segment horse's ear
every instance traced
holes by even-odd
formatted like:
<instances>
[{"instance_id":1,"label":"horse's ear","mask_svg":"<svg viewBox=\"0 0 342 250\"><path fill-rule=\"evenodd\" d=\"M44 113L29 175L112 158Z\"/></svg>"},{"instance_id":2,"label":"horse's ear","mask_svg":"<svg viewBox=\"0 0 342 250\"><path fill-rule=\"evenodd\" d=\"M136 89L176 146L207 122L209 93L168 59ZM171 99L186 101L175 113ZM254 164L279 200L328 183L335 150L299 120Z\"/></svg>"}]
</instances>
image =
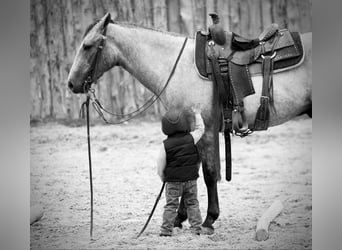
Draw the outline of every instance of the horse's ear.
<instances>
[{"instance_id":1,"label":"horse's ear","mask_svg":"<svg viewBox=\"0 0 342 250\"><path fill-rule=\"evenodd\" d=\"M111 14L110 13L106 13L104 17L102 18L103 22L102 28L103 28L107 27L108 23L113 23L113 22L111 18Z\"/></svg>"}]
</instances>

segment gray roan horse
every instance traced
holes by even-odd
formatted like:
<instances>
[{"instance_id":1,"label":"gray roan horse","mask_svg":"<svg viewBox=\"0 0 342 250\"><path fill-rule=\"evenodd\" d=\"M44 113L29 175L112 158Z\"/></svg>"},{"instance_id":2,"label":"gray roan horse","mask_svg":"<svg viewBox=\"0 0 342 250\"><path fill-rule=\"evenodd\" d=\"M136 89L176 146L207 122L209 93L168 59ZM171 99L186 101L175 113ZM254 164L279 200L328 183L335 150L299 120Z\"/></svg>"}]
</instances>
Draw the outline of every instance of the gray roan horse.
<instances>
[{"instance_id":1,"label":"gray roan horse","mask_svg":"<svg viewBox=\"0 0 342 250\"><path fill-rule=\"evenodd\" d=\"M68 87L75 93L84 93L88 77L91 73L94 59L99 46L104 43L97 71L96 79L115 66L121 66L141 82L146 88L158 95L163 88L169 76L184 41L185 37L173 34L111 21L110 14L106 14L102 19L89 27L78 50L68 77ZM194 65L194 40L189 38L180 59L177 67L167 87L160 97L161 102L167 109L177 106L188 108L196 104L201 104L205 125L205 133L198 145L202 161L202 167L205 183L207 187L208 203L207 215L203 225L208 233L213 233L214 229L212 225L219 216L219 207L217 189L217 182L220 178L220 157L217 151L219 141L217 129L218 111L214 108L213 89L213 84L209 81L202 79L198 74ZM301 65L293 69L274 74L274 105L277 111L276 113L271 112L269 126L279 125L299 115L311 112L312 104L312 85L311 81L312 51L312 34L308 33L301 36L305 51L305 59ZM248 96L244 99L245 112L249 125L253 125L260 99L262 83L262 76L254 76L252 80L256 94ZM181 201L175 225L181 228L181 224L187 217L183 202ZM106 28L106 36L102 34Z\"/></svg>"}]
</instances>

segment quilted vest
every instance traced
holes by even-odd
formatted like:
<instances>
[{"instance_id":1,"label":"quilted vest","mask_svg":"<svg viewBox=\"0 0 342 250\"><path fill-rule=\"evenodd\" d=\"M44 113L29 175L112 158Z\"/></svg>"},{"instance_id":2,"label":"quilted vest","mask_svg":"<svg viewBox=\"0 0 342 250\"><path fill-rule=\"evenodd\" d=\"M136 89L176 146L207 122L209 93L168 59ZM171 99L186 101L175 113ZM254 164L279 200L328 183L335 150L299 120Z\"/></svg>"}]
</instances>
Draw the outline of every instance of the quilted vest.
<instances>
[{"instance_id":1,"label":"quilted vest","mask_svg":"<svg viewBox=\"0 0 342 250\"><path fill-rule=\"evenodd\" d=\"M169 182L181 182L198 179L199 175L198 176L199 167L199 163L200 159L198 151L194 143L193 136L189 133L178 133L168 137L164 142L164 146L166 153L166 166L164 172L165 180Z\"/></svg>"}]
</instances>

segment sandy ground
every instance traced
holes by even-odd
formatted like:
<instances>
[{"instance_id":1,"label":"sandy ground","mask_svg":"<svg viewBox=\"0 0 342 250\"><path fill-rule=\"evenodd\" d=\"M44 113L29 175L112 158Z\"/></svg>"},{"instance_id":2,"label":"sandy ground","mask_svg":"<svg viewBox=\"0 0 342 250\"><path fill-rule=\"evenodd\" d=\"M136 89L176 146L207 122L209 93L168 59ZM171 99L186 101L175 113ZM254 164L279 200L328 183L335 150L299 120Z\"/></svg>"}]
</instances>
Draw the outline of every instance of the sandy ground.
<instances>
[{"instance_id":1,"label":"sandy ground","mask_svg":"<svg viewBox=\"0 0 342 250\"><path fill-rule=\"evenodd\" d=\"M215 234L195 236L190 234L188 221L182 231L177 232L172 238L158 237L165 198L163 195L152 219L144 234L137 240L136 236L146 222L162 183L156 173L155 163L157 149L164 137L157 122L138 122L115 126L98 125L91 127L93 166L94 200L94 230L93 241L89 238L90 222L90 199L86 134L86 127L70 127L53 123L31 127L31 205L40 204L45 212L43 218L31 226L30 231L31 249L263 249L312 249L312 121L305 116L271 129L265 132L257 132L244 139L232 137L233 178L231 182L222 181L218 183L220 207L220 216L214 225ZM275 200L281 200L284 206L283 212L270 224L270 238L262 242L255 241L255 230L258 219ZM206 214L207 202L206 189L201 171L198 182L200 208L204 220ZM220 135L222 176L225 177L224 160L224 140Z\"/></svg>"}]
</instances>

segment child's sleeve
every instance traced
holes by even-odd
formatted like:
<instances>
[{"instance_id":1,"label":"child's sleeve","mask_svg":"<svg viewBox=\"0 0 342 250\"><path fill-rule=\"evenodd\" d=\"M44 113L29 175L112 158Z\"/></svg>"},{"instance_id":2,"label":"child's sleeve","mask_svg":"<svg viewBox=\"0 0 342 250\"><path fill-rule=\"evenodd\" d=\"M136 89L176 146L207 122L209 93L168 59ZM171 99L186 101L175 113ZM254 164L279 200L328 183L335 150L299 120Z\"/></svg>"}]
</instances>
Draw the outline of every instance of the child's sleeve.
<instances>
[{"instance_id":1,"label":"child's sleeve","mask_svg":"<svg viewBox=\"0 0 342 250\"><path fill-rule=\"evenodd\" d=\"M164 180L164 170L166 166L166 154L165 149L163 143L162 146L161 145L157 160L157 172L160 177L163 182Z\"/></svg>"},{"instance_id":2,"label":"child's sleeve","mask_svg":"<svg viewBox=\"0 0 342 250\"><path fill-rule=\"evenodd\" d=\"M204 124L203 119L200 113L196 113L195 116L195 129L191 134L193 137L195 145L201 138L205 130L205 128Z\"/></svg>"}]
</instances>

